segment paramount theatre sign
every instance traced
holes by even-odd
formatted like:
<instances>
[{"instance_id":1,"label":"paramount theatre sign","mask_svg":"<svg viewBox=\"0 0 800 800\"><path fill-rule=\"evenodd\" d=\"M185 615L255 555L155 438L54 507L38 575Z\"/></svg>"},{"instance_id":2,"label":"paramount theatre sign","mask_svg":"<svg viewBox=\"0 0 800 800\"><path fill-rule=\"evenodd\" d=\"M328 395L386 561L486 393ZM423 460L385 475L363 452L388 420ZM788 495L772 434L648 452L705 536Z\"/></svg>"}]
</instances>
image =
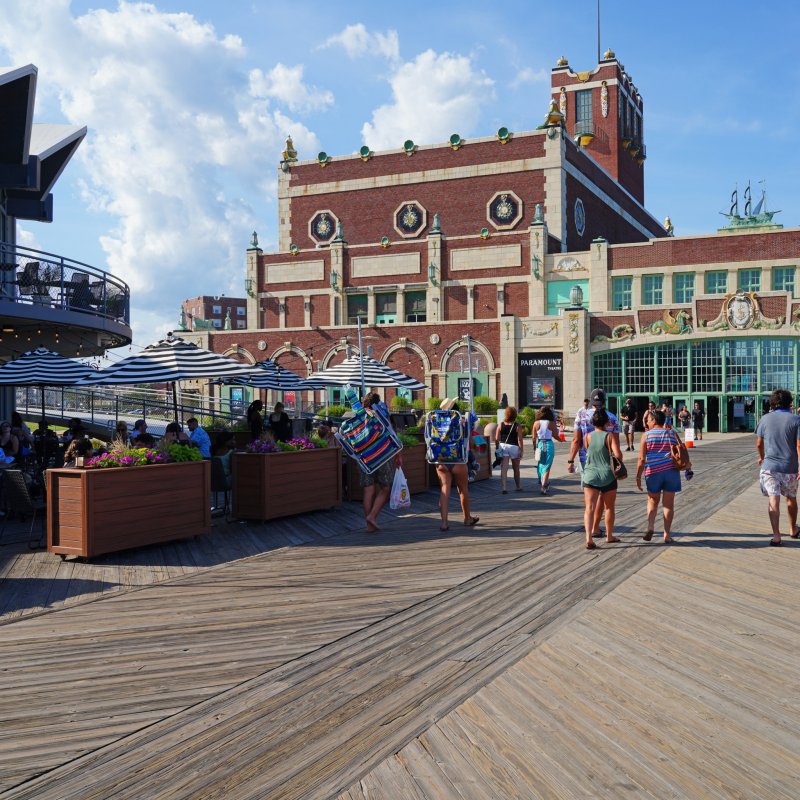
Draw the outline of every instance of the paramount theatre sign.
<instances>
[{"instance_id":1,"label":"paramount theatre sign","mask_svg":"<svg viewBox=\"0 0 800 800\"><path fill-rule=\"evenodd\" d=\"M538 407L546 405L558 408L563 408L563 353L523 353L518 353L518 373L519 407L530 406Z\"/></svg>"}]
</instances>

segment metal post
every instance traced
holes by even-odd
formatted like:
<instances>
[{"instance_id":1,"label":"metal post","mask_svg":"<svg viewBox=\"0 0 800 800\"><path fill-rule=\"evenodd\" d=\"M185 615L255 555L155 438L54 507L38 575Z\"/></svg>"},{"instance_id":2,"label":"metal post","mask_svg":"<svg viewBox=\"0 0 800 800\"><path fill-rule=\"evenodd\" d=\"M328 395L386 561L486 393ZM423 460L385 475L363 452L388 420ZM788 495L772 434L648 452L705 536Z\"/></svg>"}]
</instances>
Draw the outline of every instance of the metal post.
<instances>
[{"instance_id":1,"label":"metal post","mask_svg":"<svg viewBox=\"0 0 800 800\"><path fill-rule=\"evenodd\" d=\"M469 411L474 411L473 383L472 376L472 361L471 354L472 356L471 343L471 336L466 334L467 348L468 376L469 384Z\"/></svg>"},{"instance_id":2,"label":"metal post","mask_svg":"<svg viewBox=\"0 0 800 800\"><path fill-rule=\"evenodd\" d=\"M363 349L363 345L361 323L361 316L358 314L357 319L358 345L360 364L360 377L361 389L360 398L363 398L365 394L365 379L364 372Z\"/></svg>"}]
</instances>

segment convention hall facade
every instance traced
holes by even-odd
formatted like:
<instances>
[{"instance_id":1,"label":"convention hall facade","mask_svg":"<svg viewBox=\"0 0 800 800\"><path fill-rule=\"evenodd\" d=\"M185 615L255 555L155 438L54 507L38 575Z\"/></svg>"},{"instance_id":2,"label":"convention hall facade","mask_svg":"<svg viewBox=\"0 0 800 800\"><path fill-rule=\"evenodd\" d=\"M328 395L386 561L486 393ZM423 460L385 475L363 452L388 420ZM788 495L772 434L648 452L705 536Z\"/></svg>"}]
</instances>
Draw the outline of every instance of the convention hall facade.
<instances>
[{"instance_id":1,"label":"convention hall facade","mask_svg":"<svg viewBox=\"0 0 800 800\"><path fill-rule=\"evenodd\" d=\"M615 54L608 50L594 69L578 73L561 57L552 71L552 97L542 125L524 133L503 128L486 138L464 139L456 131L446 143L428 145L407 141L393 151L373 153L366 146L353 155L300 160L289 139L278 170L278 252L262 252L255 233L246 254L247 330L192 333L211 348L253 363L268 357L303 376L336 363L357 346L356 323L362 319L364 351L427 384L426 397L453 396L464 390L471 365L474 392L521 406L549 403L571 415L594 385L606 388L613 409L628 395L644 408L650 399L673 404L700 402L706 409L708 430L751 429L769 392L777 386L797 389L800 299L796 299L800 231L775 224L763 198L733 197L726 227L708 235L676 236L668 219L660 223L644 207L644 175L647 159L643 98ZM324 399L309 392L305 402Z\"/></svg>"}]
</instances>

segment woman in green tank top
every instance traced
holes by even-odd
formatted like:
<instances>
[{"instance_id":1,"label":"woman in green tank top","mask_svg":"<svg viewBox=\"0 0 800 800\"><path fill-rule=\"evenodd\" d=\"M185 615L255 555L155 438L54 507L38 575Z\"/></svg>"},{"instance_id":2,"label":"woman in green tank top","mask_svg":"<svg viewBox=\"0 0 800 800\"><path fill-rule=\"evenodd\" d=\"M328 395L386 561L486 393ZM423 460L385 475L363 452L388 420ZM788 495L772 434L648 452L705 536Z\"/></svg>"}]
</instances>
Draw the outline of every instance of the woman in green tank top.
<instances>
[{"instance_id":1,"label":"woman in green tank top","mask_svg":"<svg viewBox=\"0 0 800 800\"><path fill-rule=\"evenodd\" d=\"M615 504L617 489L617 481L611 467L611 453L622 462L622 454L617 437L606 432L605 427L608 422L608 415L604 409L596 409L592 420L595 430L586 437L587 445L587 456L583 474L583 485L585 505L584 522L587 549L594 549L596 545L592 538L592 526L598 502L605 506L606 541L610 543L619 542L619 538L613 535L615 519Z\"/></svg>"}]
</instances>

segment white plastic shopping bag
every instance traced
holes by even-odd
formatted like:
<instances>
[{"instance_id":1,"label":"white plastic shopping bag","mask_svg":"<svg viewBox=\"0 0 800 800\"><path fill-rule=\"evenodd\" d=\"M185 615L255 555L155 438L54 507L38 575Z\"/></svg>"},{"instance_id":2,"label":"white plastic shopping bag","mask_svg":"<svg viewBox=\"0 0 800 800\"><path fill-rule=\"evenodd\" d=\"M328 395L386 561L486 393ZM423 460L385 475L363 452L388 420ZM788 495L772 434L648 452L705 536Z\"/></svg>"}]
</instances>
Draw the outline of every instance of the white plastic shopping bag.
<instances>
[{"instance_id":1,"label":"white plastic shopping bag","mask_svg":"<svg viewBox=\"0 0 800 800\"><path fill-rule=\"evenodd\" d=\"M410 494L406 480L402 469L398 467L395 472L390 498L390 509L395 510L409 508L411 504Z\"/></svg>"}]
</instances>

